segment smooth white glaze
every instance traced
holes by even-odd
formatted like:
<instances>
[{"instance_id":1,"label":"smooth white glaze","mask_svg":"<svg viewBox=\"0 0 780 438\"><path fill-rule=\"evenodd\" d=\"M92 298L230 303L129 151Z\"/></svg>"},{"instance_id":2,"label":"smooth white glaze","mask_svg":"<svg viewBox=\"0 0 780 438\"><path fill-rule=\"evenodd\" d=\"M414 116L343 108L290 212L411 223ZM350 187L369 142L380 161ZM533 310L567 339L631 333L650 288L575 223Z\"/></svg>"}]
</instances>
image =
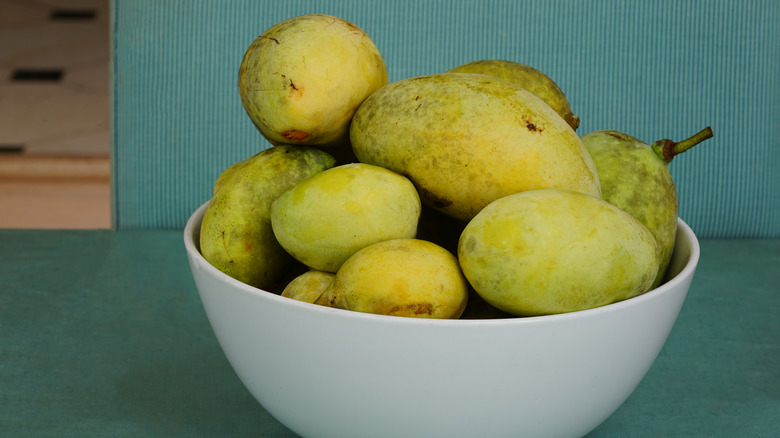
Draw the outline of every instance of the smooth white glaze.
<instances>
[{"instance_id":1,"label":"smooth white glaze","mask_svg":"<svg viewBox=\"0 0 780 438\"><path fill-rule=\"evenodd\" d=\"M433 320L374 315L329 308L296 301L240 283L215 269L199 254L197 241L205 203L193 214L184 231L184 241L197 288L218 341L240 379L262 406L284 425L303 437L448 437L579 437L589 432L611 415L633 392L658 355L669 334L687 294L699 259L699 243L691 228L680 219L669 281L644 295L599 308L559 315L491 320Z\"/></svg>"}]
</instances>

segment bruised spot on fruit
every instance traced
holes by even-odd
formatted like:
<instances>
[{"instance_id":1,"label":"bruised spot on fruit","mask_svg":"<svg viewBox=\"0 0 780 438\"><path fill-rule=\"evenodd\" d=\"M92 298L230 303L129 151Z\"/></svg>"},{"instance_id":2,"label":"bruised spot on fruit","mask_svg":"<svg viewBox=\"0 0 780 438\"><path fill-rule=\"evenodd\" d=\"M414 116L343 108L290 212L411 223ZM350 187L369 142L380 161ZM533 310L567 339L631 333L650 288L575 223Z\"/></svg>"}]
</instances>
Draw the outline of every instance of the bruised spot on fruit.
<instances>
[{"instance_id":1,"label":"bruised spot on fruit","mask_svg":"<svg viewBox=\"0 0 780 438\"><path fill-rule=\"evenodd\" d=\"M465 240L465 244L461 248L466 252L472 252L475 248L477 244L476 240L474 236L470 236Z\"/></svg>"},{"instance_id":2,"label":"bruised spot on fruit","mask_svg":"<svg viewBox=\"0 0 780 438\"><path fill-rule=\"evenodd\" d=\"M398 306L394 306L388 314L392 315L400 313L401 314L407 314L411 313L415 315L421 315L423 314L432 315L434 311L434 306L430 303L411 303L406 305Z\"/></svg>"},{"instance_id":3,"label":"bruised spot on fruit","mask_svg":"<svg viewBox=\"0 0 780 438\"><path fill-rule=\"evenodd\" d=\"M530 121L526 120L525 123L525 127L531 132L536 132L540 133L544 130L543 129Z\"/></svg>"},{"instance_id":4,"label":"bruised spot on fruit","mask_svg":"<svg viewBox=\"0 0 780 438\"><path fill-rule=\"evenodd\" d=\"M307 138L308 137L308 133L303 131L297 130L289 130L285 132L284 131L283 136L284 138L293 141L301 141Z\"/></svg>"}]
</instances>

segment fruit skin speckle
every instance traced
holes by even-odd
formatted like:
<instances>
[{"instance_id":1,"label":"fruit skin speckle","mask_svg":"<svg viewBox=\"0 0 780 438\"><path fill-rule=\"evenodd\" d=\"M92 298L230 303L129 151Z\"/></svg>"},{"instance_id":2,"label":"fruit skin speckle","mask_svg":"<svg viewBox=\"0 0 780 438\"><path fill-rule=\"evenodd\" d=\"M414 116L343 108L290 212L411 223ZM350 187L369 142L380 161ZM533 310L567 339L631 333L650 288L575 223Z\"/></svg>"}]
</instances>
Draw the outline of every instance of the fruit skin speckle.
<instances>
[{"instance_id":1,"label":"fruit skin speckle","mask_svg":"<svg viewBox=\"0 0 780 438\"><path fill-rule=\"evenodd\" d=\"M582 135L582 140L595 163L601 184L603 199L623 209L643 223L652 233L659 246L660 258L660 267L653 284L653 288L661 284L670 262L677 234L678 206L679 202L675 183L667 166L675 154L674 150L677 143L667 140L662 140L649 145L626 133L613 130L601 130ZM684 150L713 136L711 129L707 128L689 139L679 143Z\"/></svg>"},{"instance_id":2,"label":"fruit skin speckle","mask_svg":"<svg viewBox=\"0 0 780 438\"><path fill-rule=\"evenodd\" d=\"M632 216L602 199L569 190L543 189L515 194L497 200L486 207L467 224L459 240L458 257L465 276L478 294L487 302L498 309L517 316L534 316L569 312L597 307L630 298L646 291L650 288L659 266L657 245L650 231Z\"/></svg>"},{"instance_id":3,"label":"fruit skin speckle","mask_svg":"<svg viewBox=\"0 0 780 438\"><path fill-rule=\"evenodd\" d=\"M285 250L302 263L313 269L335 273L347 258L367 245L384 240L415 237L421 211L420 198L413 185L407 178L384 168L364 163L351 163L334 167L302 181L276 199L271 206L270 215L274 235Z\"/></svg>"},{"instance_id":4,"label":"fruit skin speckle","mask_svg":"<svg viewBox=\"0 0 780 438\"><path fill-rule=\"evenodd\" d=\"M532 67L512 61L491 59L473 61L454 68L448 72L486 74L499 78L532 92L552 108L576 131L579 126L580 120L573 112L565 95L558 85L544 73ZM534 125L529 123L528 128L533 130Z\"/></svg>"},{"instance_id":5,"label":"fruit skin speckle","mask_svg":"<svg viewBox=\"0 0 780 438\"><path fill-rule=\"evenodd\" d=\"M354 115L350 131L351 144L358 160L387 168L407 176L416 186L424 203L460 220L468 220L493 200L516 192L545 188L561 188L579 191L597 196L601 195L596 168L577 134L552 108L535 95L506 81L488 75L464 73L443 73L406 79L389 84L369 96Z\"/></svg>"},{"instance_id":6,"label":"fruit skin speckle","mask_svg":"<svg viewBox=\"0 0 780 438\"><path fill-rule=\"evenodd\" d=\"M332 285L322 296L318 304L359 312L395 316L419 318L458 319L463 313L469 300L469 287L455 256L445 249L431 242L413 238L385 240L365 247L348 259L337 273Z\"/></svg>"},{"instance_id":7,"label":"fruit skin speckle","mask_svg":"<svg viewBox=\"0 0 780 438\"><path fill-rule=\"evenodd\" d=\"M388 82L387 71L383 58L369 36L356 25L337 17L320 14L307 14L281 21L268 29L255 39L246 50L238 71L238 91L245 112L258 130L273 145L294 143L327 148L346 148L349 142L349 123L357 108L367 96Z\"/></svg>"},{"instance_id":8,"label":"fruit skin speckle","mask_svg":"<svg viewBox=\"0 0 780 438\"><path fill-rule=\"evenodd\" d=\"M276 198L299 182L335 165L335 158L320 149L303 146L284 145L270 148L231 166L220 174L213 187L213 194L202 221L199 241L202 254L207 261L225 274L252 286L266 288L274 284L294 261L283 249L274 237L270 220L270 206Z\"/></svg>"}]
</instances>

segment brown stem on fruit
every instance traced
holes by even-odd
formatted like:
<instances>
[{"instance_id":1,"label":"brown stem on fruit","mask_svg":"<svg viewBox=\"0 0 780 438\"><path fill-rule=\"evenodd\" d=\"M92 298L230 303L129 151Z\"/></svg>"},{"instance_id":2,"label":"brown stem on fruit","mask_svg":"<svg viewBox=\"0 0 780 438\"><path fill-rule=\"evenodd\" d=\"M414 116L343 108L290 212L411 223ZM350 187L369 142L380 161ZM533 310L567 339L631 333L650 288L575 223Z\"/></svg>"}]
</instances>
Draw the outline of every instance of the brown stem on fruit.
<instances>
[{"instance_id":1,"label":"brown stem on fruit","mask_svg":"<svg viewBox=\"0 0 780 438\"><path fill-rule=\"evenodd\" d=\"M580 121L579 117L573 114L569 114L565 117L565 121L576 131L579 125Z\"/></svg>"},{"instance_id":2,"label":"brown stem on fruit","mask_svg":"<svg viewBox=\"0 0 780 438\"><path fill-rule=\"evenodd\" d=\"M708 139L713 137L713 132L710 126L701 131L689 138L678 142L667 139L655 141L651 146L657 156L668 163L672 161L675 156L688 150L700 143Z\"/></svg>"}]
</instances>

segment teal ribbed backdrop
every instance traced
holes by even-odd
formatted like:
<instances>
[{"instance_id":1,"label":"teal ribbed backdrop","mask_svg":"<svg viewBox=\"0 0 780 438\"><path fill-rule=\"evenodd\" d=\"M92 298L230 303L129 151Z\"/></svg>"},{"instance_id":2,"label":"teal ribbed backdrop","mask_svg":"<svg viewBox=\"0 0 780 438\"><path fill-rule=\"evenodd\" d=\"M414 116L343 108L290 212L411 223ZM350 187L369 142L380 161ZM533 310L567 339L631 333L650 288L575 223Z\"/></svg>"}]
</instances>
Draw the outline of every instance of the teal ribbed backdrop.
<instances>
[{"instance_id":1,"label":"teal ribbed backdrop","mask_svg":"<svg viewBox=\"0 0 780 438\"><path fill-rule=\"evenodd\" d=\"M192 211L209 198L213 182L224 168L269 146L245 116L237 92L237 72L243 53L256 36L280 20L307 13L326 13L345 18L366 30L385 57L391 81L445 70L476 59L508 59L535 67L550 75L564 91L581 122L578 134L606 128L624 131L648 142L663 138L680 140L710 125L716 137L670 163L680 196L680 215L702 237L779 237L780 227L780 2L775 0L668 0L664 1L600 0L585 1L569 0L298 0L276 1L138 0L112 2L112 108L114 222L117 228L181 228Z\"/></svg>"}]
</instances>

